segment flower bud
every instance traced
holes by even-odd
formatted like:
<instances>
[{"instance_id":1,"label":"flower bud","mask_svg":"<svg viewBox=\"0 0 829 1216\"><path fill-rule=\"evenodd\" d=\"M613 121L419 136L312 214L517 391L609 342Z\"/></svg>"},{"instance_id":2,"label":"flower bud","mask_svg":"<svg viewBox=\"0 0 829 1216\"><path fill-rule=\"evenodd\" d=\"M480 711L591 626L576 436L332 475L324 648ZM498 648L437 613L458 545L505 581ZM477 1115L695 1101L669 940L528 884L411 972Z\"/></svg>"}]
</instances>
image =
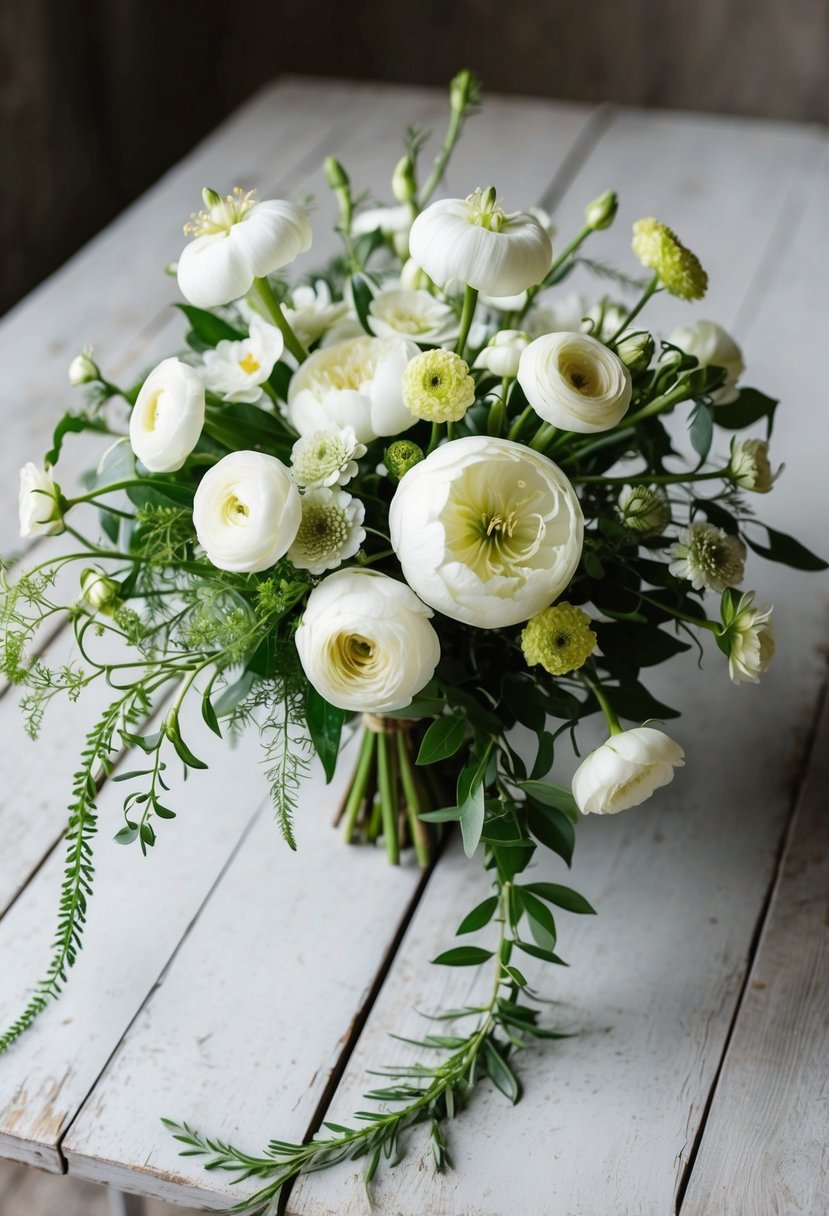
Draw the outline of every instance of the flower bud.
<instances>
[{"instance_id":1,"label":"flower bud","mask_svg":"<svg viewBox=\"0 0 829 1216\"><path fill-rule=\"evenodd\" d=\"M335 191L343 189L348 189L350 185L350 180L345 170L339 161L334 156L327 156L324 161L324 171L327 184L331 189Z\"/></svg>"},{"instance_id":2,"label":"flower bud","mask_svg":"<svg viewBox=\"0 0 829 1216\"><path fill-rule=\"evenodd\" d=\"M755 438L732 441L731 455L729 469L731 478L738 487L758 493L768 493L783 467L774 472L769 459L769 445L767 441Z\"/></svg>"},{"instance_id":3,"label":"flower bud","mask_svg":"<svg viewBox=\"0 0 829 1216\"><path fill-rule=\"evenodd\" d=\"M68 371L69 384L75 387L101 380L100 370L92 358L92 347L85 348L71 362Z\"/></svg>"},{"instance_id":4,"label":"flower bud","mask_svg":"<svg viewBox=\"0 0 829 1216\"><path fill-rule=\"evenodd\" d=\"M417 189L415 175L414 164L411 157L407 154L399 160L394 170L391 181L392 192L396 200L401 203L409 203L414 199Z\"/></svg>"},{"instance_id":5,"label":"flower bud","mask_svg":"<svg viewBox=\"0 0 829 1216\"><path fill-rule=\"evenodd\" d=\"M111 615L119 603L120 583L104 574L100 569L89 567L82 571L80 579L82 596L85 602L93 611Z\"/></svg>"},{"instance_id":6,"label":"flower bud","mask_svg":"<svg viewBox=\"0 0 829 1216\"><path fill-rule=\"evenodd\" d=\"M654 342L652 336L645 331L624 333L615 348L619 358L633 374L647 370L651 362L654 352Z\"/></svg>"},{"instance_id":7,"label":"flower bud","mask_svg":"<svg viewBox=\"0 0 829 1216\"><path fill-rule=\"evenodd\" d=\"M657 485L624 486L617 501L617 509L620 520L628 529L642 536L662 534L671 520L671 512L666 493Z\"/></svg>"},{"instance_id":8,"label":"flower bud","mask_svg":"<svg viewBox=\"0 0 829 1216\"><path fill-rule=\"evenodd\" d=\"M465 69L456 74L450 84L450 104L453 111L457 113L462 113L472 106L478 104L480 97L480 88L478 79L469 69Z\"/></svg>"},{"instance_id":9,"label":"flower bud","mask_svg":"<svg viewBox=\"0 0 829 1216\"><path fill-rule=\"evenodd\" d=\"M215 190L209 187L204 187L202 191L202 197L205 207L208 211L212 208L221 205L223 201L221 195Z\"/></svg>"},{"instance_id":10,"label":"flower bud","mask_svg":"<svg viewBox=\"0 0 829 1216\"><path fill-rule=\"evenodd\" d=\"M614 191L608 190L587 205L584 215L586 226L594 231L606 229L612 224L618 209L618 196Z\"/></svg>"},{"instance_id":11,"label":"flower bud","mask_svg":"<svg viewBox=\"0 0 829 1216\"><path fill-rule=\"evenodd\" d=\"M392 480L399 482L408 471L424 459L424 454L421 448L413 441L404 439L395 441L386 450L384 454L384 462Z\"/></svg>"}]
</instances>

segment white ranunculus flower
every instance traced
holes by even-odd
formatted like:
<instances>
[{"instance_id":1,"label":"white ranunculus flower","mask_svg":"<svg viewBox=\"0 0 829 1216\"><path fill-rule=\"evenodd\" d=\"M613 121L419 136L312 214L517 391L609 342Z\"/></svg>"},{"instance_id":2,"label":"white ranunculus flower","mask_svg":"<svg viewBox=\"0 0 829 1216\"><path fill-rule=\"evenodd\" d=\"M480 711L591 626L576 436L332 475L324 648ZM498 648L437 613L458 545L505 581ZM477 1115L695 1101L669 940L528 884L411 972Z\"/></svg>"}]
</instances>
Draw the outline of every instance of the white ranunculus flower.
<instances>
[{"instance_id":1,"label":"white ranunculus flower","mask_svg":"<svg viewBox=\"0 0 829 1216\"><path fill-rule=\"evenodd\" d=\"M287 555L297 569L307 570L313 575L319 575L342 564L346 560L356 554L365 539L365 531L362 526L365 515L364 504L340 488L323 487L307 490L302 497L302 519L295 539Z\"/></svg>"},{"instance_id":2,"label":"white ranunculus flower","mask_svg":"<svg viewBox=\"0 0 829 1216\"><path fill-rule=\"evenodd\" d=\"M273 566L288 550L294 541L301 522L301 504L299 492L290 471L276 457L253 451L239 451L228 454L206 472L196 491L193 508L193 520L198 539L208 558L218 568L235 572L258 572Z\"/></svg>"},{"instance_id":3,"label":"white ranunculus flower","mask_svg":"<svg viewBox=\"0 0 829 1216\"><path fill-rule=\"evenodd\" d=\"M573 796L582 813L613 814L643 803L659 788L671 782L675 768L684 765L684 750L665 733L652 727L643 726L615 734L585 759L576 771L572 783Z\"/></svg>"},{"instance_id":4,"label":"white ranunculus flower","mask_svg":"<svg viewBox=\"0 0 829 1216\"><path fill-rule=\"evenodd\" d=\"M198 441L203 428L205 413L205 390L203 381L194 369L173 356L164 360L150 373L141 388L130 418L129 428L130 444L137 458L150 472L171 472L180 469Z\"/></svg>"},{"instance_id":5,"label":"white ranunculus flower","mask_svg":"<svg viewBox=\"0 0 829 1216\"><path fill-rule=\"evenodd\" d=\"M203 376L206 387L229 402L255 403L261 397L263 384L270 376L283 351L284 340L280 330L254 314L251 319L248 338L239 340L221 340L214 349L203 352Z\"/></svg>"},{"instance_id":6,"label":"white ranunculus flower","mask_svg":"<svg viewBox=\"0 0 829 1216\"><path fill-rule=\"evenodd\" d=\"M742 352L732 337L717 323L700 319L692 325L682 326L674 330L668 339L669 343L696 358L701 367L716 366L726 369L725 384L711 395L712 402L717 406L734 402L739 394L737 383L745 368Z\"/></svg>"},{"instance_id":7,"label":"white ranunculus flower","mask_svg":"<svg viewBox=\"0 0 829 1216\"><path fill-rule=\"evenodd\" d=\"M475 360L473 366L485 369L502 378L515 378L518 371L520 356L530 343L530 337L525 331L510 329L496 332L487 346L482 349Z\"/></svg>"},{"instance_id":8,"label":"white ranunculus flower","mask_svg":"<svg viewBox=\"0 0 829 1216\"><path fill-rule=\"evenodd\" d=\"M300 435L306 435L333 425L340 427L351 426L359 442L367 443L378 437L396 435L412 427L417 420L403 402L402 379L406 364L420 352L415 343L401 338L382 338L363 336L315 351L302 364L292 378L288 392L288 413L290 421Z\"/></svg>"},{"instance_id":9,"label":"white ranunculus flower","mask_svg":"<svg viewBox=\"0 0 829 1216\"><path fill-rule=\"evenodd\" d=\"M183 250L178 261L177 274L179 287L186 299L198 307L212 308L238 300L250 290L255 278L273 274L310 248L312 235L309 219L303 208L284 200L255 201L254 192L244 193L238 188L223 200L215 191L204 190L205 210L194 216L184 230L195 237Z\"/></svg>"},{"instance_id":10,"label":"white ranunculus flower","mask_svg":"<svg viewBox=\"0 0 829 1216\"><path fill-rule=\"evenodd\" d=\"M775 642L772 623L773 609L771 605L755 606L755 592L751 591L743 594L734 608L732 616L723 633L723 639L727 646L730 679L735 683L749 682L759 683L759 676L766 671L775 653Z\"/></svg>"},{"instance_id":11,"label":"white ranunculus flower","mask_svg":"<svg viewBox=\"0 0 829 1216\"><path fill-rule=\"evenodd\" d=\"M58 489L49 470L45 470L32 462L28 462L20 469L19 490L19 513L20 535L23 539L46 535L55 535L64 530L57 503Z\"/></svg>"},{"instance_id":12,"label":"white ranunculus flower","mask_svg":"<svg viewBox=\"0 0 829 1216\"><path fill-rule=\"evenodd\" d=\"M291 293L291 306L282 307L284 314L296 336L308 348L316 342L334 326L345 318L348 312L348 305L346 301L333 301L329 284L323 280L319 280L313 285L301 285L294 288Z\"/></svg>"},{"instance_id":13,"label":"white ranunculus flower","mask_svg":"<svg viewBox=\"0 0 829 1216\"><path fill-rule=\"evenodd\" d=\"M549 333L534 340L521 355L518 373L518 380L529 402L540 417L559 428L580 433L593 433L607 430L616 425L626 413L631 399L632 383L629 371L613 351L588 334Z\"/></svg>"},{"instance_id":14,"label":"white ranunculus flower","mask_svg":"<svg viewBox=\"0 0 829 1216\"><path fill-rule=\"evenodd\" d=\"M552 247L549 235L534 217L525 213L506 213L496 200L494 190L484 191L479 189L465 199L444 199L430 205L414 220L409 239L412 257L440 287L457 280L490 296L511 296L543 281L552 263Z\"/></svg>"},{"instance_id":15,"label":"white ranunculus flower","mask_svg":"<svg viewBox=\"0 0 829 1216\"><path fill-rule=\"evenodd\" d=\"M446 443L404 474L391 503L389 519L391 540L408 583L424 601L448 617L482 628L498 628L523 622L551 604L569 584L582 554L583 518L576 494L567 478L552 461L521 444L502 439L473 436Z\"/></svg>"},{"instance_id":16,"label":"white ranunculus flower","mask_svg":"<svg viewBox=\"0 0 829 1216\"><path fill-rule=\"evenodd\" d=\"M344 569L325 578L309 596L295 640L304 672L315 689L331 704L347 710L387 714L407 706L432 677L440 657L439 639L428 618L433 614L406 585L378 572L366 569Z\"/></svg>"},{"instance_id":17,"label":"white ranunculus flower","mask_svg":"<svg viewBox=\"0 0 829 1216\"><path fill-rule=\"evenodd\" d=\"M422 344L439 346L453 343L458 336L459 320L453 309L424 290L391 289L382 291L373 298L369 306L368 325L375 335L381 337L405 337Z\"/></svg>"}]
</instances>

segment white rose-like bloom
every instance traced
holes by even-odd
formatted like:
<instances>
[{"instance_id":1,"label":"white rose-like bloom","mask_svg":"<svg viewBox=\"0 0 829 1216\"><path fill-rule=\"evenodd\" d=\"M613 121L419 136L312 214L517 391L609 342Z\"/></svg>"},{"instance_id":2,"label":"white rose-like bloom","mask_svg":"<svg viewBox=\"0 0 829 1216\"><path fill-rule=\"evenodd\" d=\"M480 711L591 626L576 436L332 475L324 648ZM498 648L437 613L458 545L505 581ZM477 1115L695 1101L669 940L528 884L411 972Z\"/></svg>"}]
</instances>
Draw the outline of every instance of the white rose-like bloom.
<instances>
[{"instance_id":1,"label":"white rose-like bloom","mask_svg":"<svg viewBox=\"0 0 829 1216\"><path fill-rule=\"evenodd\" d=\"M63 525L57 506L57 496L58 490L50 471L44 469L29 461L20 469L19 492L19 522L21 539L47 535L55 535L63 531Z\"/></svg>"},{"instance_id":2,"label":"white rose-like bloom","mask_svg":"<svg viewBox=\"0 0 829 1216\"><path fill-rule=\"evenodd\" d=\"M272 274L309 249L312 242L311 226L306 211L286 200L255 201L254 192L244 193L238 188L223 200L215 191L204 191L206 209L194 216L184 231L196 237L183 250L179 258L177 272L179 288L190 303L202 308L210 308L227 304L244 296L252 287L254 279Z\"/></svg>"},{"instance_id":3,"label":"white rose-like bloom","mask_svg":"<svg viewBox=\"0 0 829 1216\"><path fill-rule=\"evenodd\" d=\"M276 457L253 451L240 451L228 454L206 472L196 491L193 508L193 520L198 539L209 560L220 569L237 572L258 572L273 566L288 550L294 541L301 522L301 504L299 492L290 471Z\"/></svg>"},{"instance_id":4,"label":"white rose-like bloom","mask_svg":"<svg viewBox=\"0 0 829 1216\"><path fill-rule=\"evenodd\" d=\"M659 788L672 782L675 768L684 765L684 750L665 733L651 727L643 726L615 734L586 758L575 772L572 782L573 797L583 814L614 814L644 802Z\"/></svg>"},{"instance_id":5,"label":"white rose-like bloom","mask_svg":"<svg viewBox=\"0 0 829 1216\"><path fill-rule=\"evenodd\" d=\"M601 342L586 333L548 333L536 339L521 354L517 378L530 404L542 419L562 429L580 433L594 433L610 429L622 419L630 404L632 385L630 373L617 355Z\"/></svg>"},{"instance_id":6,"label":"white rose-like bloom","mask_svg":"<svg viewBox=\"0 0 829 1216\"><path fill-rule=\"evenodd\" d=\"M498 297L514 295L542 281L552 264L552 246L549 235L534 217L525 213L506 213L495 199L493 189L486 192L479 189L465 199L444 199L429 205L414 221L409 238L411 256L440 287L457 280L490 296Z\"/></svg>"},{"instance_id":7,"label":"white rose-like bloom","mask_svg":"<svg viewBox=\"0 0 829 1216\"><path fill-rule=\"evenodd\" d=\"M349 710L385 714L404 708L431 679L440 657L439 639L430 622L431 612L406 585L378 572L366 569L347 569L328 576L310 593L295 640L301 663L309 682L332 705Z\"/></svg>"},{"instance_id":8,"label":"white rose-like bloom","mask_svg":"<svg viewBox=\"0 0 829 1216\"><path fill-rule=\"evenodd\" d=\"M668 339L669 343L696 358L701 367L716 366L726 369L726 379L723 386L710 395L715 406L734 402L739 394L737 383L745 368L742 351L732 337L719 324L701 319L692 325L682 326L674 330Z\"/></svg>"},{"instance_id":9,"label":"white rose-like bloom","mask_svg":"<svg viewBox=\"0 0 829 1216\"><path fill-rule=\"evenodd\" d=\"M381 337L406 337L420 344L445 345L455 341L459 331L459 319L450 306L438 300L425 290L390 289L381 291L369 304L368 325L375 335Z\"/></svg>"},{"instance_id":10,"label":"white rose-like bloom","mask_svg":"<svg viewBox=\"0 0 829 1216\"><path fill-rule=\"evenodd\" d=\"M171 472L180 469L198 441L203 427L205 415L205 390L203 381L194 369L173 356L164 360L153 370L143 384L130 417L129 430L130 444L137 458L150 472Z\"/></svg>"},{"instance_id":11,"label":"white rose-like bloom","mask_svg":"<svg viewBox=\"0 0 829 1216\"><path fill-rule=\"evenodd\" d=\"M473 366L485 369L502 378L515 378L518 371L520 356L530 343L530 336L525 331L510 329L496 332L487 346L482 349L475 360Z\"/></svg>"},{"instance_id":12,"label":"white rose-like bloom","mask_svg":"<svg viewBox=\"0 0 829 1216\"><path fill-rule=\"evenodd\" d=\"M525 621L551 604L571 581L582 552L583 518L578 499L568 479L553 462L523 445L502 439L472 436L445 443L403 476L391 504L389 518L391 541L408 583L426 603L447 616L480 628L504 627Z\"/></svg>"},{"instance_id":13,"label":"white rose-like bloom","mask_svg":"<svg viewBox=\"0 0 829 1216\"><path fill-rule=\"evenodd\" d=\"M317 350L302 363L291 380L288 392L288 417L296 431L302 436L334 426L340 427L351 426L359 443L368 443L377 437L397 435L413 426L418 421L403 402L402 377L407 363L420 352L417 345L410 340L363 336Z\"/></svg>"},{"instance_id":14,"label":"white rose-like bloom","mask_svg":"<svg viewBox=\"0 0 829 1216\"><path fill-rule=\"evenodd\" d=\"M206 387L229 402L255 403L261 397L263 384L270 376L283 351L284 340L280 330L255 314L251 318L248 338L240 340L221 340L213 350L204 351L203 360L203 374Z\"/></svg>"}]
</instances>

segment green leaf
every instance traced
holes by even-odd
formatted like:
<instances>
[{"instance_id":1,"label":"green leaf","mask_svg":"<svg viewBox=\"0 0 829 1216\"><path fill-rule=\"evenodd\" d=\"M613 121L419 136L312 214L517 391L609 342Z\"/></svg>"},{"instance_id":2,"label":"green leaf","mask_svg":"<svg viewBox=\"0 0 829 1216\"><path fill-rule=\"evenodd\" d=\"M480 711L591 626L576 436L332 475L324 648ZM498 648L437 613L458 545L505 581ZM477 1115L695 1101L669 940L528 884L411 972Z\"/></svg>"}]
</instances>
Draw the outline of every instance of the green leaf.
<instances>
[{"instance_id":1,"label":"green leaf","mask_svg":"<svg viewBox=\"0 0 829 1216\"><path fill-rule=\"evenodd\" d=\"M485 796L483 784L478 782L460 808L460 824L464 851L468 859L472 857L479 843L484 824L485 810Z\"/></svg>"},{"instance_id":2,"label":"green leaf","mask_svg":"<svg viewBox=\"0 0 829 1216\"><path fill-rule=\"evenodd\" d=\"M639 682L634 682L621 686L605 686L605 695L618 716L639 723L652 719L661 720L680 717L679 712L660 702Z\"/></svg>"},{"instance_id":3,"label":"green leaf","mask_svg":"<svg viewBox=\"0 0 829 1216\"><path fill-rule=\"evenodd\" d=\"M769 560L787 565L793 568L808 571L819 571L827 569L828 563L813 553L790 535L777 531L758 521L751 521L766 531L769 543L768 548L760 545L744 532L743 535L746 542L753 551Z\"/></svg>"},{"instance_id":4,"label":"green leaf","mask_svg":"<svg viewBox=\"0 0 829 1216\"><path fill-rule=\"evenodd\" d=\"M255 672L247 669L235 682L222 689L213 703L213 707L218 718L229 715L245 698L251 690L258 678Z\"/></svg>"},{"instance_id":5,"label":"green leaf","mask_svg":"<svg viewBox=\"0 0 829 1216\"><path fill-rule=\"evenodd\" d=\"M551 951L535 944L522 941L516 941L516 946L524 952L531 956L558 965L569 966L560 956Z\"/></svg>"},{"instance_id":6,"label":"green leaf","mask_svg":"<svg viewBox=\"0 0 829 1216\"><path fill-rule=\"evenodd\" d=\"M138 828L134 826L125 826L118 831L114 837L114 841L122 845L127 845L133 843L138 837Z\"/></svg>"},{"instance_id":7,"label":"green leaf","mask_svg":"<svg viewBox=\"0 0 829 1216\"><path fill-rule=\"evenodd\" d=\"M556 808L575 821L578 815L578 807L570 789L551 783L532 780L519 783L521 789L536 802L543 805Z\"/></svg>"},{"instance_id":8,"label":"green leaf","mask_svg":"<svg viewBox=\"0 0 829 1216\"><path fill-rule=\"evenodd\" d=\"M431 811L421 812L418 817L422 821L435 823L456 822L460 820L461 812L461 808L457 806L442 808Z\"/></svg>"},{"instance_id":9,"label":"green leaf","mask_svg":"<svg viewBox=\"0 0 829 1216\"><path fill-rule=\"evenodd\" d=\"M122 729L119 733L124 743L128 746L137 746L147 754L151 754L156 751L161 740L163 732L159 731L144 736Z\"/></svg>"},{"instance_id":10,"label":"green leaf","mask_svg":"<svg viewBox=\"0 0 829 1216\"><path fill-rule=\"evenodd\" d=\"M765 418L767 423L767 438L772 434L775 411L780 402L752 388L745 388L740 391L737 400L729 404L719 405L714 408L713 417L716 424L728 430L739 430Z\"/></svg>"},{"instance_id":11,"label":"green leaf","mask_svg":"<svg viewBox=\"0 0 829 1216\"><path fill-rule=\"evenodd\" d=\"M516 888L519 900L528 918L532 935L538 945L551 951L555 948L557 937L557 932L554 918L548 907L525 887Z\"/></svg>"},{"instance_id":12,"label":"green leaf","mask_svg":"<svg viewBox=\"0 0 829 1216\"><path fill-rule=\"evenodd\" d=\"M281 421L274 415L256 405L247 403L229 403L221 406L208 406L205 415L204 429L208 435L230 451L249 450L266 450L269 454L288 456L293 443Z\"/></svg>"},{"instance_id":13,"label":"green leaf","mask_svg":"<svg viewBox=\"0 0 829 1216\"><path fill-rule=\"evenodd\" d=\"M583 896L567 886L546 882L533 882L522 888L555 905L571 912L581 914L595 914L595 910Z\"/></svg>"},{"instance_id":14,"label":"green leaf","mask_svg":"<svg viewBox=\"0 0 829 1216\"><path fill-rule=\"evenodd\" d=\"M207 347L215 347L219 341L226 340L237 341L243 339L246 335L232 326L226 321L213 313L187 304L177 304L176 306L187 318L190 324L192 333L198 340L198 345L190 342L191 334L187 335L188 344L195 345L196 350L201 350Z\"/></svg>"},{"instance_id":15,"label":"green leaf","mask_svg":"<svg viewBox=\"0 0 829 1216\"><path fill-rule=\"evenodd\" d=\"M465 737L466 727L464 720L455 714L439 718L430 725L422 741L416 761L417 765L429 765L454 755L462 745Z\"/></svg>"},{"instance_id":16,"label":"green leaf","mask_svg":"<svg viewBox=\"0 0 829 1216\"><path fill-rule=\"evenodd\" d=\"M202 698L201 710L203 719L210 730L220 738L223 737L215 709L209 697L209 693L206 693Z\"/></svg>"},{"instance_id":17,"label":"green leaf","mask_svg":"<svg viewBox=\"0 0 829 1216\"><path fill-rule=\"evenodd\" d=\"M493 957L493 951L475 946L462 946L453 948L442 953L432 960L433 964L452 966L479 966Z\"/></svg>"},{"instance_id":18,"label":"green leaf","mask_svg":"<svg viewBox=\"0 0 829 1216\"><path fill-rule=\"evenodd\" d=\"M178 720L178 715L174 712L167 716L163 732L172 744L177 754L184 764L191 768L204 770L209 766L195 755L184 741L181 735Z\"/></svg>"},{"instance_id":19,"label":"green leaf","mask_svg":"<svg viewBox=\"0 0 829 1216\"><path fill-rule=\"evenodd\" d=\"M497 896L491 896L483 901L465 916L457 930L455 935L461 935L477 931L484 927L492 918L498 906L498 900Z\"/></svg>"},{"instance_id":20,"label":"green leaf","mask_svg":"<svg viewBox=\"0 0 829 1216\"><path fill-rule=\"evenodd\" d=\"M520 1088L517 1078L493 1044L491 1038L486 1038L483 1044L483 1051L487 1072L494 1084L514 1105L520 1097Z\"/></svg>"},{"instance_id":21,"label":"green leaf","mask_svg":"<svg viewBox=\"0 0 829 1216\"><path fill-rule=\"evenodd\" d=\"M700 402L695 407L690 417L689 424L689 436L692 446L699 456L701 464L705 461L710 450L713 437L713 419L711 410L704 404Z\"/></svg>"},{"instance_id":22,"label":"green leaf","mask_svg":"<svg viewBox=\"0 0 829 1216\"><path fill-rule=\"evenodd\" d=\"M569 818L561 811L556 808L541 805L530 801L528 805L528 825L534 836L544 845L563 859L569 867L571 863L575 842L574 828Z\"/></svg>"},{"instance_id":23,"label":"green leaf","mask_svg":"<svg viewBox=\"0 0 829 1216\"><path fill-rule=\"evenodd\" d=\"M45 462L51 466L57 464L62 448L64 438L69 434L78 434L89 431L105 433L109 430L105 419L85 413L65 413L54 429L52 440L52 448L45 455Z\"/></svg>"},{"instance_id":24,"label":"green leaf","mask_svg":"<svg viewBox=\"0 0 829 1216\"><path fill-rule=\"evenodd\" d=\"M332 706L309 683L306 694L306 720L313 745L321 761L326 777L326 781L330 782L334 774L339 753L342 730L347 714L345 710Z\"/></svg>"},{"instance_id":25,"label":"green leaf","mask_svg":"<svg viewBox=\"0 0 829 1216\"><path fill-rule=\"evenodd\" d=\"M369 308L373 298L373 293L369 281L360 273L353 275L351 279L352 293L355 311L360 324L367 333L373 336L373 332L368 323Z\"/></svg>"}]
</instances>

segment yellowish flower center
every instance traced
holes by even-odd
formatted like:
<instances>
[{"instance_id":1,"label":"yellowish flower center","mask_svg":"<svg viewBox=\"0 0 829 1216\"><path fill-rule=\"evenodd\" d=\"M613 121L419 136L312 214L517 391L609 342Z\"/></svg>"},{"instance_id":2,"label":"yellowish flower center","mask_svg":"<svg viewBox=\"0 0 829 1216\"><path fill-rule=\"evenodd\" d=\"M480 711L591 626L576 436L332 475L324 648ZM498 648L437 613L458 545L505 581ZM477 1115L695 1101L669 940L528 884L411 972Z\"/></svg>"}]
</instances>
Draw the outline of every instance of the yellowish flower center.
<instances>
[{"instance_id":1,"label":"yellowish flower center","mask_svg":"<svg viewBox=\"0 0 829 1216\"><path fill-rule=\"evenodd\" d=\"M250 515L250 507L234 494L230 493L224 501L223 515L226 523L233 525L238 525L246 523Z\"/></svg>"},{"instance_id":2,"label":"yellowish flower center","mask_svg":"<svg viewBox=\"0 0 829 1216\"><path fill-rule=\"evenodd\" d=\"M192 214L190 219L184 226L184 234L195 237L220 233L228 233L235 224L241 222L256 203L255 190L245 192L238 186L223 199L214 191L205 188L203 195L206 206L202 211Z\"/></svg>"},{"instance_id":3,"label":"yellowish flower center","mask_svg":"<svg viewBox=\"0 0 829 1216\"><path fill-rule=\"evenodd\" d=\"M260 370L261 365L256 359L253 354L249 352L244 358L238 361L238 367L247 374L252 374Z\"/></svg>"}]
</instances>

